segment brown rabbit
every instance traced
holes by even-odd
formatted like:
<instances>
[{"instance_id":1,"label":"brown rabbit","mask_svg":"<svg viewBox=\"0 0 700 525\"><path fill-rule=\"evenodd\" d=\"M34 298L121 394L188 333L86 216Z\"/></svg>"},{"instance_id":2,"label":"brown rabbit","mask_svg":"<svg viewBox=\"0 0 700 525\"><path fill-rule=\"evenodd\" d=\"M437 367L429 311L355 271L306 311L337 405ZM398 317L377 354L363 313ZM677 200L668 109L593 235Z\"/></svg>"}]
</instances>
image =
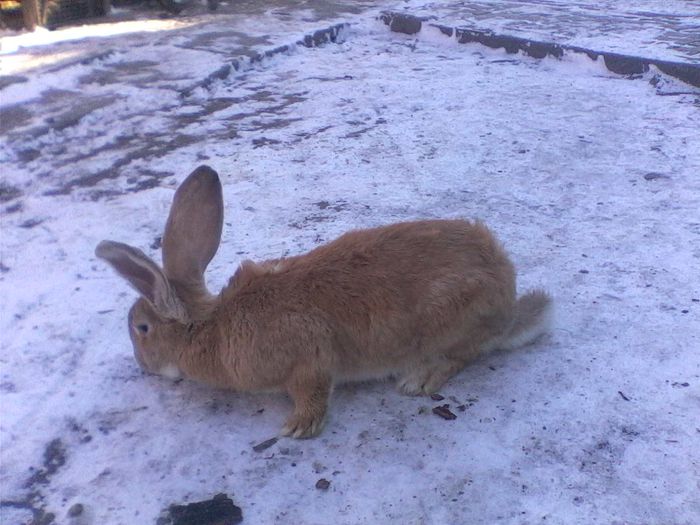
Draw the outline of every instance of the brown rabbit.
<instances>
[{"instance_id":1,"label":"brown rabbit","mask_svg":"<svg viewBox=\"0 0 700 525\"><path fill-rule=\"evenodd\" d=\"M400 390L409 395L434 393L479 353L496 348L511 348L531 341L545 331L551 300L545 292L532 291L516 300L514 268L499 243L482 223L457 220L415 221L348 233L303 255L257 263L245 260L218 296L210 295L202 277L220 242L223 217L222 191L218 176L209 166L198 167L176 191L163 238L163 269L135 247L106 240L97 246L96 255L104 259L142 295L127 316L137 361L145 371L176 377L183 376L211 384L241 390L286 390L296 405L281 433L299 438L316 436L321 430L334 383L395 376Z\"/></svg>"}]
</instances>

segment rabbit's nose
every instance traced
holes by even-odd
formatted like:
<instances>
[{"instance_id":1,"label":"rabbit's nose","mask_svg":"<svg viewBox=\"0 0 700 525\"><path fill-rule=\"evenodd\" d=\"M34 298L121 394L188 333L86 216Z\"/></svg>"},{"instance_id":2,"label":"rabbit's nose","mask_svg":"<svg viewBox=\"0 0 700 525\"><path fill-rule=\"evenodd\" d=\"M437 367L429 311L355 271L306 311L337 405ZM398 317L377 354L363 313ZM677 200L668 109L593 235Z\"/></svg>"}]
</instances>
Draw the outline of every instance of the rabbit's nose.
<instances>
[{"instance_id":1,"label":"rabbit's nose","mask_svg":"<svg viewBox=\"0 0 700 525\"><path fill-rule=\"evenodd\" d=\"M164 366L162 366L158 372L158 374L173 380L181 379L181 372L177 366L172 364L167 364Z\"/></svg>"},{"instance_id":2,"label":"rabbit's nose","mask_svg":"<svg viewBox=\"0 0 700 525\"><path fill-rule=\"evenodd\" d=\"M145 372L150 372L150 371L146 365L143 358L142 358L140 349L136 347L134 347L134 356L137 362L141 369Z\"/></svg>"}]
</instances>

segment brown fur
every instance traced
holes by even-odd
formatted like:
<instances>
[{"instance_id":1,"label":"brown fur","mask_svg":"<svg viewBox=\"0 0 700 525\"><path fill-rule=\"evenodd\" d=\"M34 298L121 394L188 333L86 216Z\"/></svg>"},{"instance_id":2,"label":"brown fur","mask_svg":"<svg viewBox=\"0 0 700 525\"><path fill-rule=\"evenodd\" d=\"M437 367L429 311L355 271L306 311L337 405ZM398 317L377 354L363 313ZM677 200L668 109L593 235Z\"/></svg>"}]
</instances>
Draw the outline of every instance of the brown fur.
<instances>
[{"instance_id":1,"label":"brown fur","mask_svg":"<svg viewBox=\"0 0 700 525\"><path fill-rule=\"evenodd\" d=\"M218 246L222 205L215 201L221 194L217 175L207 167L200 167L186 180L176 194L168 225L179 224L178 228L167 227L164 242L172 259L165 261L165 274L153 276L153 283L167 282L168 290L143 291L143 272L155 264L145 260L137 272L132 272L133 261L123 265L120 244L104 241L96 252L111 263L144 296L131 308L129 327L137 358L142 367L151 372L178 371L187 377L215 385L241 390L286 390L293 399L295 408L282 433L296 437L311 437L321 431L333 383L389 376L396 376L400 390L408 394L432 394L482 350L508 346L511 340L523 344L540 334L551 299L542 292L531 292L516 301L514 268L501 246L482 223L457 220L416 221L347 233L336 240L300 256L257 263L245 261L217 298L207 294L202 274ZM187 319L170 318L148 297L161 296L179 298L187 312Z\"/></svg>"}]
</instances>

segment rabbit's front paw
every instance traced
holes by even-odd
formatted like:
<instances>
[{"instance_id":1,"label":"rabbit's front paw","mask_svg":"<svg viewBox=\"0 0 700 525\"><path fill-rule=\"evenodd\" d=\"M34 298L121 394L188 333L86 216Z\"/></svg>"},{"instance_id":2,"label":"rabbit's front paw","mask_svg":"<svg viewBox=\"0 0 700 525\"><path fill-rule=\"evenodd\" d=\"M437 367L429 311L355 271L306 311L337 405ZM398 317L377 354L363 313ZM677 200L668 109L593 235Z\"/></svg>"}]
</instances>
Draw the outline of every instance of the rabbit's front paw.
<instances>
[{"instance_id":1,"label":"rabbit's front paw","mask_svg":"<svg viewBox=\"0 0 700 525\"><path fill-rule=\"evenodd\" d=\"M282 435L297 438L309 438L318 435L322 430L327 409L332 383L330 376L322 372L306 371L302 369L289 380L287 388L295 404L294 412L287 421L282 430Z\"/></svg>"},{"instance_id":2,"label":"rabbit's front paw","mask_svg":"<svg viewBox=\"0 0 700 525\"><path fill-rule=\"evenodd\" d=\"M321 431L323 427L325 418L323 415L319 416L293 414L286 422L281 431L281 435L296 438L311 438L317 436Z\"/></svg>"}]
</instances>

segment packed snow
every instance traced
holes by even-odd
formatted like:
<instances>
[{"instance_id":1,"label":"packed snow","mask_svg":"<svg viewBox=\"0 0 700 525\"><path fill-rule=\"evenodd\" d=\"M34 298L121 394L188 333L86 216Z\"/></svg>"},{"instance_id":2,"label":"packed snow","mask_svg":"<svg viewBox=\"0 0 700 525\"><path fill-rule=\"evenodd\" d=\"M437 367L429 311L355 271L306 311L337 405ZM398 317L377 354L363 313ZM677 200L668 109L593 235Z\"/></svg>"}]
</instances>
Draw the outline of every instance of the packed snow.
<instances>
[{"instance_id":1,"label":"packed snow","mask_svg":"<svg viewBox=\"0 0 700 525\"><path fill-rule=\"evenodd\" d=\"M652 71L637 80L618 77L593 61L535 59L463 44L429 32L413 38L391 33L371 16L357 18L340 43L310 49L296 48L199 87L195 81L218 70L230 56L206 49L227 42L205 25L180 32L117 37L85 63L79 61L4 88L0 105L14 124L2 137L1 342L2 524L31 523L32 516L53 513L57 524L153 524L170 504L204 500L226 492L243 511L244 523L568 524L692 524L700 522L700 179L700 92ZM223 242L207 273L209 288L218 292L243 259L262 259L302 253L348 230L419 218L482 218L494 231L517 263L520 290L543 286L554 296L557 312L552 332L524 349L482 357L445 386L442 401L401 396L389 381L336 388L325 432L313 440L282 439L260 452L252 447L276 435L292 404L283 394L242 394L142 374L133 358L125 316L136 295L92 251L102 238L132 243L159 261L159 239L176 185L201 162L214 167L223 179L226 210ZM433 414L431 408L447 403L458 418L448 421ZM331 482L326 491L314 487L321 477ZM75 518L68 514L79 502L85 510Z\"/></svg>"},{"instance_id":2,"label":"packed snow","mask_svg":"<svg viewBox=\"0 0 700 525\"><path fill-rule=\"evenodd\" d=\"M543 41L580 46L585 48L648 58L700 64L700 2L692 0L575 0L406 0L397 5L397 10L432 19L438 18L441 23Z\"/></svg>"}]
</instances>

